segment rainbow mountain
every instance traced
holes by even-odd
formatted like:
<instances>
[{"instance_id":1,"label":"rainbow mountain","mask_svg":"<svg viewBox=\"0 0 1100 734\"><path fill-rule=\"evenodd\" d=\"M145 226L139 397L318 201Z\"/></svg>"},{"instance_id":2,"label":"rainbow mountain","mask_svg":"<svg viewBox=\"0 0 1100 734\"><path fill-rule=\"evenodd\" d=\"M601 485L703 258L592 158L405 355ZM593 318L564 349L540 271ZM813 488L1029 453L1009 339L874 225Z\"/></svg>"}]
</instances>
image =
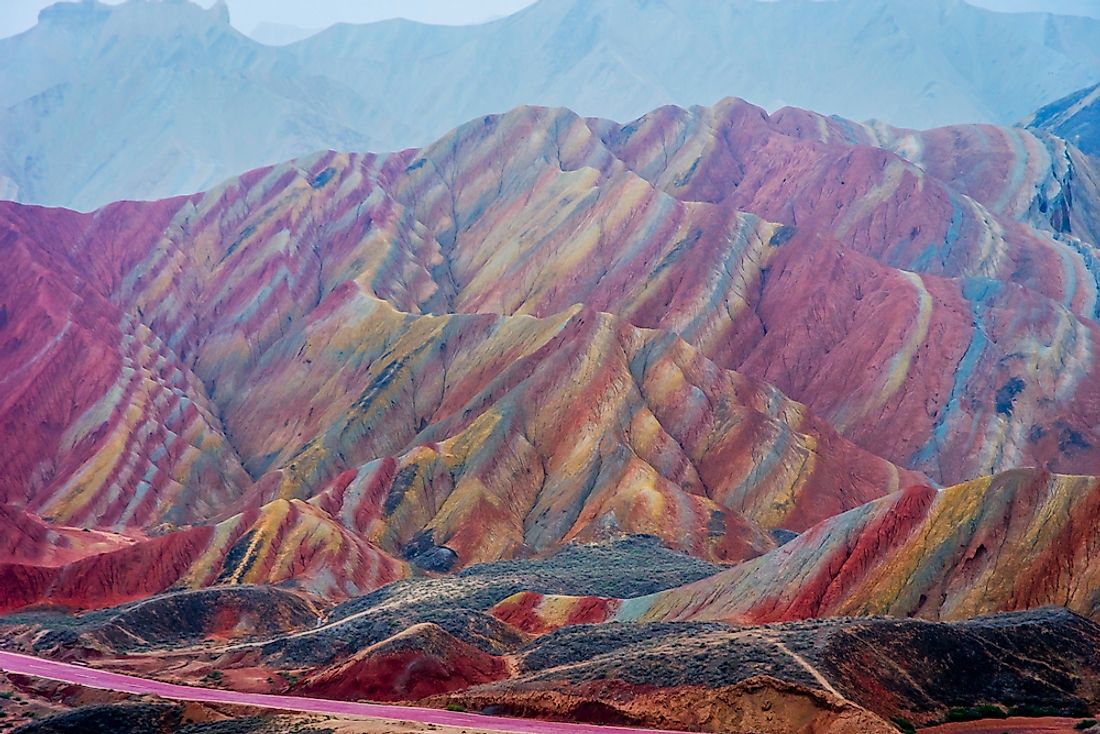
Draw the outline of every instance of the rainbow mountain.
<instances>
[{"instance_id":1,"label":"rainbow mountain","mask_svg":"<svg viewBox=\"0 0 1100 734\"><path fill-rule=\"evenodd\" d=\"M662 107L626 125L538 106L473 120L426 147L385 155L326 152L250 172L201 194L145 203L121 202L90 213L0 203L0 243L9 265L0 274L0 355L4 523L20 541L0 569L7 609L47 602L78 608L116 603L171 588L248 583L284 583L326 601L352 597L404 576L450 572L481 562L542 556L568 544L646 533L702 559L729 565L791 552L844 517L873 517L892 501L931 507L953 495L936 490L1025 465L1060 473L1100 474L1100 382L1095 361L1100 268L1092 254L1100 227L1097 162L1044 132L976 125L917 131L854 123L787 107L775 113L729 98L712 107Z\"/></svg>"}]
</instances>

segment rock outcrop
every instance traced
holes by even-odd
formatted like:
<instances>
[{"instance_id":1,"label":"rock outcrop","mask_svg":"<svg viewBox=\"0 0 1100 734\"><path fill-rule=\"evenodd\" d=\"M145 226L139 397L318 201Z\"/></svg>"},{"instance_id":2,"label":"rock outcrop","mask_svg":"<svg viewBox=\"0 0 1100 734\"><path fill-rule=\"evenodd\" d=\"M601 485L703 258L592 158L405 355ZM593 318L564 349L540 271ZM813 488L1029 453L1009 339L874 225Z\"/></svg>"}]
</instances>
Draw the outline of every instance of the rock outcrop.
<instances>
[{"instance_id":1,"label":"rock outcrop","mask_svg":"<svg viewBox=\"0 0 1100 734\"><path fill-rule=\"evenodd\" d=\"M885 614L902 617L957 620L988 613L1030 609L1050 605L1064 606L1093 619L1100 618L1100 568L1098 564L1100 483L1095 477L1074 477L1019 470L937 491L917 486L821 523L771 553L685 586L632 599L584 599L521 593L504 600L493 610L500 618L537 633L571 622L568 610L597 605L601 614L588 614L585 621L630 620L720 620L745 624L832 616Z\"/></svg>"}]
</instances>

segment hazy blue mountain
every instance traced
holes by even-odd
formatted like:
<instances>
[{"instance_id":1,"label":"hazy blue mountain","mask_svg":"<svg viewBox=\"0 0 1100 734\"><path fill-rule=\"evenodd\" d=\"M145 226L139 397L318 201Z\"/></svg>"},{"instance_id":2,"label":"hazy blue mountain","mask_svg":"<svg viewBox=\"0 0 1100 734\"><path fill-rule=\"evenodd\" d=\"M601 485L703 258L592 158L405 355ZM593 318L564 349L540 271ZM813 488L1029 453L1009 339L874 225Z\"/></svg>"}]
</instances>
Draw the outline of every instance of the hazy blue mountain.
<instances>
[{"instance_id":1,"label":"hazy blue mountain","mask_svg":"<svg viewBox=\"0 0 1100 734\"><path fill-rule=\"evenodd\" d=\"M245 37L231 27L221 5L208 11L186 2L138 3L115 7L88 3L55 5L43 12L38 25L26 33L0 41L0 177L6 177L8 194L16 191L20 200L89 209L119 198L153 198L205 188L232 173L323 148L366 149L386 143L362 133L361 121L373 115L354 91L328 78L308 79L295 59Z\"/></svg>"},{"instance_id":2,"label":"hazy blue mountain","mask_svg":"<svg viewBox=\"0 0 1100 734\"><path fill-rule=\"evenodd\" d=\"M423 144L467 119L525 104L563 105L585 114L626 120L664 103L708 103L733 94L770 108L793 105L857 119L880 118L901 126L922 127L965 121L1013 122L1052 100L1100 80L1100 21L1065 16L993 13L956 0L839 0L835 2L730 0L543 0L514 15L478 26L432 26L397 20L357 26L338 25L287 47L264 46L232 29L223 5L206 11L183 0L135 0L113 7L88 1L48 8L35 28L0 44L0 196L87 209L117 198L150 198L201 189L242 170L322 148L386 150Z\"/></svg>"},{"instance_id":3,"label":"hazy blue mountain","mask_svg":"<svg viewBox=\"0 0 1100 734\"><path fill-rule=\"evenodd\" d=\"M282 46L299 41L319 32L320 28L304 28L295 25L265 22L257 25L248 35L255 40L270 46Z\"/></svg>"},{"instance_id":4,"label":"hazy blue mountain","mask_svg":"<svg viewBox=\"0 0 1100 734\"><path fill-rule=\"evenodd\" d=\"M1042 108L1024 122L1028 127L1047 130L1072 142L1083 151L1094 156L1100 156L1100 84L1078 91Z\"/></svg>"},{"instance_id":5,"label":"hazy blue mountain","mask_svg":"<svg viewBox=\"0 0 1100 734\"><path fill-rule=\"evenodd\" d=\"M966 0L971 4L976 6L1004 12L1043 12L1067 15L1072 15L1096 18L1100 18L1100 0Z\"/></svg>"},{"instance_id":6,"label":"hazy blue mountain","mask_svg":"<svg viewBox=\"0 0 1100 734\"><path fill-rule=\"evenodd\" d=\"M458 111L458 120L525 102L567 106L589 114L627 120L655 104L670 102L685 105L735 95L769 108L792 105L856 119L879 118L901 126L924 127L970 121L1012 122L1065 93L1100 79L1100 22L1076 18L988 12L957 0L839 0L835 2L728 0L544 0L508 18L479 27L447 28L395 21L358 26L338 25L289 48L313 71L330 73L351 86L380 91L385 99L410 99L402 90L425 89L430 93L398 118L403 124L433 126L446 111Z\"/></svg>"}]
</instances>

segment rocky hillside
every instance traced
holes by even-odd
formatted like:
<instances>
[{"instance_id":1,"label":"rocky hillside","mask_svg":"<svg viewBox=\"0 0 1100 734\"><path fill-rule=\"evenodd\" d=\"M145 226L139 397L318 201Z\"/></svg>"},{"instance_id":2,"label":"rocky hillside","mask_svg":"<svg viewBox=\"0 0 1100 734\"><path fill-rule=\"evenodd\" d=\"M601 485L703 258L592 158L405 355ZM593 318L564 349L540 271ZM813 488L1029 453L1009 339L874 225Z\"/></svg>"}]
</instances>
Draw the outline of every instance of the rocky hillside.
<instances>
[{"instance_id":1,"label":"rocky hillside","mask_svg":"<svg viewBox=\"0 0 1100 734\"><path fill-rule=\"evenodd\" d=\"M285 592L225 588L155 597L141 603L77 616L37 613L0 618L0 632L5 646L179 682L350 700L417 701L428 705L561 720L715 732L748 727L767 734L795 734L807 729L835 734L891 731L890 721L928 725L971 711L1002 715L1083 717L1100 703L1100 627L1087 619L1057 607L946 623L886 617L834 618L753 626L691 621L573 625L535 636L483 612L526 581L547 592L605 594L660 588L716 570L643 538L610 544L571 547L545 560L484 564L445 578L402 581L331 610L320 624L298 611L301 602ZM228 609L266 610L259 624L227 640L220 620L229 619ZM193 620L180 640L160 633L184 609Z\"/></svg>"},{"instance_id":2,"label":"rocky hillside","mask_svg":"<svg viewBox=\"0 0 1100 734\"><path fill-rule=\"evenodd\" d=\"M537 633L575 622L571 611L579 607L599 609L585 621L668 620L717 620L746 623L834 616L887 614L893 616L959 620L986 613L1059 605L1095 619L1100 617L1100 600L1096 594L1100 570L1095 558L1100 536L1096 515L1100 484L1095 477L1070 477L1021 470L958 485L941 491L915 487L825 521L771 553L683 587L629 599L548 596L526 591L503 601L492 612L503 620Z\"/></svg>"},{"instance_id":3,"label":"rocky hillside","mask_svg":"<svg viewBox=\"0 0 1100 734\"><path fill-rule=\"evenodd\" d=\"M806 720L851 719L868 710L887 720L925 724L943 720L950 711L985 706L1007 711L1081 716L1096 707L1097 686L1096 625L1064 611L1046 610L1032 613L1003 615L950 624L894 619L831 619L806 623L734 628L720 624L629 624L576 626L539 638L521 651L515 677L475 687L441 700L553 716L569 705L573 711L601 711L639 723L713 731L768 726L750 701L771 699L778 717L794 730Z\"/></svg>"},{"instance_id":4,"label":"rocky hillside","mask_svg":"<svg viewBox=\"0 0 1100 734\"><path fill-rule=\"evenodd\" d=\"M0 442L0 497L32 535L36 515L55 525L114 533L83 552L12 560L3 566L10 608L49 600L75 606L114 604L174 586L289 582L330 599L357 595L402 576L550 552L564 544L643 532L710 561L733 563L769 552L781 538L902 489L954 483L1025 464L1063 472L1100 473L1100 383L1093 358L1100 265L1091 255L1100 209L1097 163L1059 139L1019 130L974 126L919 132L855 124L794 109L771 114L734 99L710 108L662 108L626 125L542 107L470 122L427 148L385 156L327 153L246 174L204 194L150 203L119 203L91 214L0 204L0 238L10 266L0 273L0 359L6 384L0 418L20 440Z\"/></svg>"}]
</instances>

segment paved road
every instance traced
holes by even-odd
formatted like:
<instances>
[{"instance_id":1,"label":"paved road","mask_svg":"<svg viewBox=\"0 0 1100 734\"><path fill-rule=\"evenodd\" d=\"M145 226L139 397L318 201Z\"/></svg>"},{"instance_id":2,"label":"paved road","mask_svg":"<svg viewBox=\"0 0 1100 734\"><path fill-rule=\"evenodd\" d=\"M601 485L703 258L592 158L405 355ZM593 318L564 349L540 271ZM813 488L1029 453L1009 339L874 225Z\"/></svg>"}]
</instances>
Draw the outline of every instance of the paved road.
<instances>
[{"instance_id":1,"label":"paved road","mask_svg":"<svg viewBox=\"0 0 1100 734\"><path fill-rule=\"evenodd\" d=\"M517 719L425 708L361 703L276 695L247 693L172 684L13 653L0 651L0 670L94 688L134 694L150 694L173 700L231 704L337 716L354 716L416 722L428 724L524 734L638 734L643 731L652 734L679 734L683 733L578 724L547 722L530 719Z\"/></svg>"}]
</instances>

